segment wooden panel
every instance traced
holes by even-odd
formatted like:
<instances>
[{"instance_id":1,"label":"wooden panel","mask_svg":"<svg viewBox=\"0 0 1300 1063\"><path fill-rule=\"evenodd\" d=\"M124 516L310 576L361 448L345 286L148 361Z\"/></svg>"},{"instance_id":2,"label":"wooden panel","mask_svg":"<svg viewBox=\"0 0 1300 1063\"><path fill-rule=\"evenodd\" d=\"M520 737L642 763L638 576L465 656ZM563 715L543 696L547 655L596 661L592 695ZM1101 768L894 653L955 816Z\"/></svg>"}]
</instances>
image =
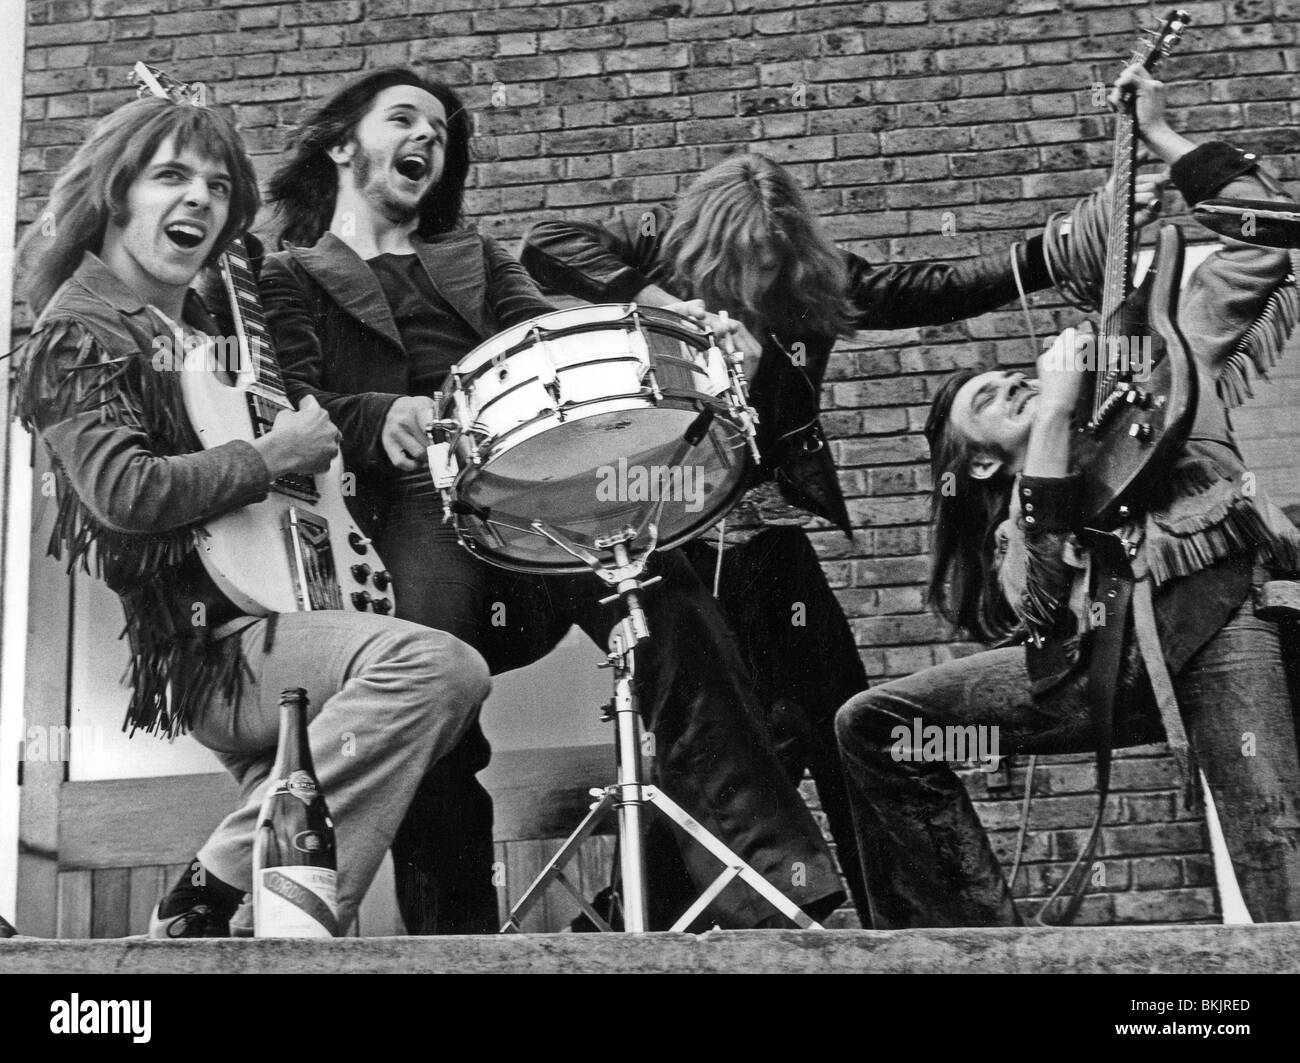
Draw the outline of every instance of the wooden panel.
<instances>
[{"instance_id":1,"label":"wooden panel","mask_svg":"<svg viewBox=\"0 0 1300 1063\"><path fill-rule=\"evenodd\" d=\"M518 901L548 861L563 843L563 839L528 839L497 844L498 858L505 868L505 880L497 889L502 905L501 916L503 923L510 907ZM565 868L566 875L588 901L609 884L614 842L612 838L599 836L587 839L577 857ZM580 911L576 902L560 884L552 884L542 898L522 920L523 932L556 932L565 929Z\"/></svg>"},{"instance_id":2,"label":"wooden panel","mask_svg":"<svg viewBox=\"0 0 1300 1063\"><path fill-rule=\"evenodd\" d=\"M148 930L149 920L154 906L161 898L167 887L164 878L164 868L160 866L143 866L129 869L130 878L128 908L127 933L134 935L145 934Z\"/></svg>"},{"instance_id":3,"label":"wooden panel","mask_svg":"<svg viewBox=\"0 0 1300 1063\"><path fill-rule=\"evenodd\" d=\"M127 936L130 917L129 903L130 881L130 868L113 868L96 870L92 874L91 931L90 936L96 938L111 938Z\"/></svg>"},{"instance_id":4,"label":"wooden panel","mask_svg":"<svg viewBox=\"0 0 1300 1063\"><path fill-rule=\"evenodd\" d=\"M91 937L92 893L92 871L67 871L58 873L57 884L57 924L55 937L83 939Z\"/></svg>"},{"instance_id":5,"label":"wooden panel","mask_svg":"<svg viewBox=\"0 0 1300 1063\"><path fill-rule=\"evenodd\" d=\"M56 728L67 724L67 678L72 586L60 564L44 555L53 520L54 500L39 490L50 465L43 445L34 449L29 600L24 712L24 727ZM61 761L25 761L19 797L18 875L15 920L27 935L55 937L59 921L56 903L59 893L57 856L60 788L65 778L66 764Z\"/></svg>"},{"instance_id":6,"label":"wooden panel","mask_svg":"<svg viewBox=\"0 0 1300 1063\"><path fill-rule=\"evenodd\" d=\"M238 790L231 777L221 774L65 783L59 792L58 867L69 869L135 867L178 862L192 855L238 799ZM573 829L590 806L589 787L610 781L612 753L603 745L501 752L481 775L496 804L496 838L506 840L560 837Z\"/></svg>"},{"instance_id":7,"label":"wooden panel","mask_svg":"<svg viewBox=\"0 0 1300 1063\"><path fill-rule=\"evenodd\" d=\"M175 864L190 857L240 798L232 777L223 774L67 783L61 788L59 814L59 868L101 868Z\"/></svg>"}]
</instances>

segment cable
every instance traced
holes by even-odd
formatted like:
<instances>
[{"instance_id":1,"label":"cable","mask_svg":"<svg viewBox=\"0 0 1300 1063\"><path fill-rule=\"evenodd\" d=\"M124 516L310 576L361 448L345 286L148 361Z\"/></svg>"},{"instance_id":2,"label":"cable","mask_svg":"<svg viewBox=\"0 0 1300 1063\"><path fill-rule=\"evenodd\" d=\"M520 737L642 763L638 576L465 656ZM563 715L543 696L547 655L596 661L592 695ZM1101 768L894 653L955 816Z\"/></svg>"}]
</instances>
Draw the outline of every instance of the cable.
<instances>
[{"instance_id":1,"label":"cable","mask_svg":"<svg viewBox=\"0 0 1300 1063\"><path fill-rule=\"evenodd\" d=\"M719 597L722 564L725 547L725 535L726 517L724 516L717 525L718 539L716 548L717 554L712 593L716 601Z\"/></svg>"},{"instance_id":2,"label":"cable","mask_svg":"<svg viewBox=\"0 0 1300 1063\"><path fill-rule=\"evenodd\" d=\"M1104 274L1104 261L1107 237L1103 229L1103 211L1100 207L1100 197L1107 192L1104 187L1076 203L1070 212L1058 211L1050 216L1043 232L1043 252L1050 279L1065 300L1073 307L1086 313L1094 312L1098 309L1099 285Z\"/></svg>"},{"instance_id":3,"label":"cable","mask_svg":"<svg viewBox=\"0 0 1300 1063\"><path fill-rule=\"evenodd\" d=\"M1035 775L1037 756L1033 754L1029 759L1026 775L1025 786L1021 809L1021 819L1012 866L1008 879L1008 889L1013 890L1020 867L1027 835L1033 783Z\"/></svg>"},{"instance_id":4,"label":"cable","mask_svg":"<svg viewBox=\"0 0 1300 1063\"><path fill-rule=\"evenodd\" d=\"M1018 293L1021 308L1025 319L1031 342L1033 357L1037 359L1039 352L1039 346L1032 320L1025 290L1020 273L1018 258L1018 253L1023 244L1020 240L1012 244L1010 252L1011 267Z\"/></svg>"}]
</instances>

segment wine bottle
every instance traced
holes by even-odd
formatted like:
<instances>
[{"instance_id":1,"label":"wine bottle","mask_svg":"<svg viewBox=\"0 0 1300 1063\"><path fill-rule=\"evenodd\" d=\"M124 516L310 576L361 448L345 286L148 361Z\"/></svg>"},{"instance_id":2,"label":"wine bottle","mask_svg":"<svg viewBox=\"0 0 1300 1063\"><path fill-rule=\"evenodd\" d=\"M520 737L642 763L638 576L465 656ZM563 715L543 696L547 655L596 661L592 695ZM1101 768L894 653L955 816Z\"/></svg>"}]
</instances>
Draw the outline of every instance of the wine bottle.
<instances>
[{"instance_id":1,"label":"wine bottle","mask_svg":"<svg viewBox=\"0 0 1300 1063\"><path fill-rule=\"evenodd\" d=\"M253 893L254 937L329 937L337 935L337 860L334 828L315 773L308 740L306 691L300 688L290 688L281 692L279 744L268 790L259 814L253 854Z\"/></svg>"}]
</instances>

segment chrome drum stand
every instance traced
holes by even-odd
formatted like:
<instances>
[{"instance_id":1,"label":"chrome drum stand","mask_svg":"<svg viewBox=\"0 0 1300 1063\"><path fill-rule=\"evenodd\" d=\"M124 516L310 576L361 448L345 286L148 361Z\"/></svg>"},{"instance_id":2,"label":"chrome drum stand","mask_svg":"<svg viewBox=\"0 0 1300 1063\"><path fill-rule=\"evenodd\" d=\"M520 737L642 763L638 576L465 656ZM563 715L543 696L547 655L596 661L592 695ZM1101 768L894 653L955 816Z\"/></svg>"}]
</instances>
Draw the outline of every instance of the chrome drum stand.
<instances>
[{"instance_id":1,"label":"chrome drum stand","mask_svg":"<svg viewBox=\"0 0 1300 1063\"><path fill-rule=\"evenodd\" d=\"M644 810L655 809L674 823L721 862L722 871L670 928L683 932L734 879L740 879L803 930L822 927L656 786L644 782L641 759L641 723L634 684L636 647L651 637L641 602L641 594L659 578L640 579L655 545L652 524L650 546L635 557L628 549L636 537L632 528L596 541L596 546L613 554L604 560L564 540L553 530L534 524L537 530L589 564L598 577L616 591L601 603L621 602L625 616L611 629L606 667L613 669L614 693L606 718L615 723L616 783L590 792L599 799L511 910L501 932L520 932L522 920L553 882L564 886L597 929L608 932L614 928L592 908L563 870L610 813L616 811L622 892L623 930L633 933L646 932L647 906L643 844Z\"/></svg>"}]
</instances>

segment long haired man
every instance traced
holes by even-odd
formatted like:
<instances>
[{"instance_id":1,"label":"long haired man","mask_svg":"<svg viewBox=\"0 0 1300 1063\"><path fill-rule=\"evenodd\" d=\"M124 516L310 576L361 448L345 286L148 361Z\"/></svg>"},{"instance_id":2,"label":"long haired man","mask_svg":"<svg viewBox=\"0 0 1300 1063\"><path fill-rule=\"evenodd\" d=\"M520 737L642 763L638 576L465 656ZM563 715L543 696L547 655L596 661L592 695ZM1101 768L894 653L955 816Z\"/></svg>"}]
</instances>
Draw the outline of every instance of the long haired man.
<instances>
[{"instance_id":1,"label":"long haired man","mask_svg":"<svg viewBox=\"0 0 1300 1063\"><path fill-rule=\"evenodd\" d=\"M150 99L130 103L102 120L56 181L45 217L23 240L27 297L40 315L20 354L18 416L44 443L56 477L58 505L49 552L103 578L122 600L131 652L131 694L125 727L170 735L188 732L215 752L241 786L242 806L225 818L156 912L150 932L159 937L226 936L231 915L252 884L251 852L255 821L278 740L278 694L287 687L305 687L311 703L309 735L317 771L338 828L338 895L319 898L337 933L347 929L421 776L473 723L488 686L486 667L477 653L451 636L388 617L326 612L285 613L277 622L244 614L223 595L196 553L196 531L205 521L264 498L279 476L325 472L337 451L339 432L313 400L279 414L270 430L252 443L239 440L202 450L182 404L182 368L156 356L181 333L186 345L214 336L216 326L190 284L251 222L259 204L253 170L236 132L214 111ZM339 735L357 733L354 756L342 756Z\"/></svg>"},{"instance_id":2,"label":"long haired man","mask_svg":"<svg viewBox=\"0 0 1300 1063\"><path fill-rule=\"evenodd\" d=\"M945 663L859 694L837 716L873 914L880 928L1019 923L1011 892L961 782L942 756L917 747L914 736L931 728L996 729L1003 754L1076 752L1167 739L1176 753L1187 749L1205 772L1247 907L1258 922L1300 919L1300 759L1277 627L1256 616L1252 586L1265 566L1300 568L1300 534L1257 489L1237 447L1227 415L1228 398L1245 390L1247 364L1271 365L1299 306L1288 253L1228 240L1192 275L1180 297L1176 323L1196 363L1201 392L1187 443L1120 529L1132 558L1116 564L1087 537L1072 419L1094 338L1069 329L1040 360L1036 378L1012 370L964 371L949 378L935 395L926 429L932 452L936 530L930 593L936 608L975 637L994 642L1018 631L1030 640ZM1190 205L1218 194L1266 201L1279 192L1254 157L1217 140L1196 147L1171 129L1164 115L1164 88L1135 66L1116 82L1136 92L1138 126L1149 148L1170 165L1174 182ZM1113 637L1113 676L1092 665ZM1105 248L1090 247L1069 262L1102 261ZM1084 271L1074 279L1095 293L1101 279ZM1185 783L1196 792L1195 766L1185 761ZM1096 710L1104 698L1114 712L1110 725ZM1255 755L1242 755L1247 733ZM1133 609L1119 607L1131 592Z\"/></svg>"},{"instance_id":3,"label":"long haired man","mask_svg":"<svg viewBox=\"0 0 1300 1063\"><path fill-rule=\"evenodd\" d=\"M670 208L626 212L609 226L563 221L540 222L526 236L521 259L543 288L598 302L629 300L660 306L678 299L700 299L709 311L727 311L740 322L739 339L748 356L752 400L759 413L759 446L762 458L752 489L711 536L683 548L703 579L716 581L720 603L758 680L758 693L775 743L792 780L811 770L864 925L870 917L858 866L856 843L833 726L834 712L868 682L854 635L803 528L818 516L852 536L851 519L818 414L822 383L835 343L861 329L907 328L944 323L980 314L1016 297L1016 268L1027 291L1050 283L1039 236L1014 249L964 261L875 266L834 246L791 172L763 154L733 155L695 177ZM1149 203L1158 182L1144 178L1140 196Z\"/></svg>"},{"instance_id":4,"label":"long haired man","mask_svg":"<svg viewBox=\"0 0 1300 1063\"><path fill-rule=\"evenodd\" d=\"M408 70L390 69L367 74L322 103L305 121L299 142L271 183L271 196L284 223L284 250L268 259L261 278L270 321L292 395L315 395L342 430L344 458L357 475L359 500L393 579L400 616L457 634L484 651L495 671L520 666L546 653L574 622L603 647L618 614L598 604L602 586L593 576L530 578L491 569L459 546L421 461L436 393L458 359L501 330L553 309L516 260L492 240L458 225L470 120L451 89ZM655 736L657 776L664 789L780 888L816 915L830 910L844 896L828 851L795 788L784 778L755 720L740 655L707 591L682 558L666 554L653 560L664 581L646 596L652 638L637 663L643 714ZM487 762L487 744L478 733L456 761L431 774L405 822L394 849L399 906L412 933L489 931L495 924L490 800L472 774ZM732 887L715 902L716 918L726 925L749 928L773 917L764 900ZM689 900L691 879L656 880L651 887L652 925L669 926ZM712 857L692 845L685 858L698 890L714 878ZM797 863L807 869L794 886L789 869ZM505 627L491 623L504 605Z\"/></svg>"}]
</instances>

